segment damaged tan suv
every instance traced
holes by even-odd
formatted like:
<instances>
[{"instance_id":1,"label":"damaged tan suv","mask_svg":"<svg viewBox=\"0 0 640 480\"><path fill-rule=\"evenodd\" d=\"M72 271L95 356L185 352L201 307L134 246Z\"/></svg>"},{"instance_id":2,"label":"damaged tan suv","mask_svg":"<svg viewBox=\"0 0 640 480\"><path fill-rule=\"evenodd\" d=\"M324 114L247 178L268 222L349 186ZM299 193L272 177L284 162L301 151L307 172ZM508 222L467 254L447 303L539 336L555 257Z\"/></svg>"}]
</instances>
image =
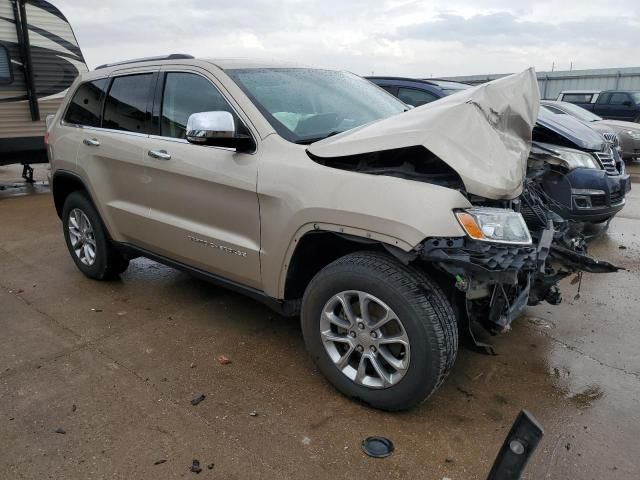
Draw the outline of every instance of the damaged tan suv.
<instances>
[{"instance_id":1,"label":"damaged tan suv","mask_svg":"<svg viewBox=\"0 0 640 480\"><path fill-rule=\"evenodd\" d=\"M537 233L530 232L520 210L531 137L539 102L535 73L531 69L413 110L375 85L351 73L263 62L195 59L185 54L104 65L77 78L58 113L48 121L48 144L54 200L69 251L78 268L90 278L106 279L124 272L130 260L141 255L190 272L260 300L285 315L300 315L305 343L317 366L340 391L380 409L403 410L429 397L444 380L457 355L459 335L472 319L495 331L504 331L532 297L541 302L556 285L546 258L551 253L552 221Z\"/></svg>"}]
</instances>

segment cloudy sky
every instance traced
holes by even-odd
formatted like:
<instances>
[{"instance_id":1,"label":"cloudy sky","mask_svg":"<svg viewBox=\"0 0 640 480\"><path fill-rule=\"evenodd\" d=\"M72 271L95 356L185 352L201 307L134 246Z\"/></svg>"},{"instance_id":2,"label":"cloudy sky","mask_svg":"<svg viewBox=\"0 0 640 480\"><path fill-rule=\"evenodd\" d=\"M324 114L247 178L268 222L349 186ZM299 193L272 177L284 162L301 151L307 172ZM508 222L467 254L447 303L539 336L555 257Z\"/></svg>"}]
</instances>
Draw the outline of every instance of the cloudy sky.
<instances>
[{"instance_id":1,"label":"cloudy sky","mask_svg":"<svg viewBox=\"0 0 640 480\"><path fill-rule=\"evenodd\" d=\"M90 67L110 61L175 52L212 57L249 57L274 58L349 70L359 74L387 74L428 77L511 72L534 66L539 70L549 70L554 61L557 69L568 69L572 61L575 69L609 67L639 66L638 47L640 43L640 0L609 0L605 3L592 0L456 0L440 1L382 0L247 0L49 0L63 11L71 23Z\"/></svg>"}]
</instances>

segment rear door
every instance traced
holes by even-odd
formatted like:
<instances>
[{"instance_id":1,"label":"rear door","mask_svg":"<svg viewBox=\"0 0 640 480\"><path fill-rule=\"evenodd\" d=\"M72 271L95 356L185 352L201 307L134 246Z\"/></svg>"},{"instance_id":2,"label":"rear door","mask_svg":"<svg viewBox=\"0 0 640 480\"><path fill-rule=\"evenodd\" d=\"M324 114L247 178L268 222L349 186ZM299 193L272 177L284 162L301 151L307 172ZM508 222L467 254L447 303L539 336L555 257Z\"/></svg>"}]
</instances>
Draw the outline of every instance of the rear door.
<instances>
[{"instance_id":1,"label":"rear door","mask_svg":"<svg viewBox=\"0 0 640 480\"><path fill-rule=\"evenodd\" d=\"M233 149L190 144L185 138L187 119L191 113L225 110L233 114L237 125L257 139L256 133L242 126L247 124L246 120L224 95L223 89L211 75L194 67L174 68L165 67L160 75L154 108L154 134L148 140L145 155L150 162L149 169L153 199L149 214L152 223L149 230L153 251L183 263L252 287L261 288L259 252L260 240L259 207L256 189L258 153L238 153Z\"/></svg>"},{"instance_id":2,"label":"rear door","mask_svg":"<svg viewBox=\"0 0 640 480\"><path fill-rule=\"evenodd\" d=\"M90 187L101 214L114 240L135 244L144 247L149 245L148 216L151 196L150 179L147 168L149 162L145 151L149 133L153 93L158 76L157 69L121 73L112 75L102 108L101 123L99 127L83 127L82 137L78 150L78 167L90 181Z\"/></svg>"}]
</instances>

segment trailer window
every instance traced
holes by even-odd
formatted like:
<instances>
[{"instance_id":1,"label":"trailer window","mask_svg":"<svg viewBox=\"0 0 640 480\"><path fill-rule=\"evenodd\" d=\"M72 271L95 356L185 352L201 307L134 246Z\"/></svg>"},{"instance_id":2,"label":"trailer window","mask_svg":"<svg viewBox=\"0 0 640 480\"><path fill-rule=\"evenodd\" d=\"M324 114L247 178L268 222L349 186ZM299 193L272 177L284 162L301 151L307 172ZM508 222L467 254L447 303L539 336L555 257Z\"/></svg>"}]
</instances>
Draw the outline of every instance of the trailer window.
<instances>
[{"instance_id":1,"label":"trailer window","mask_svg":"<svg viewBox=\"0 0 640 480\"><path fill-rule=\"evenodd\" d=\"M64 119L67 123L85 126L100 127L100 119L102 107L102 103L108 80L106 79L101 79L85 83L79 86L70 103Z\"/></svg>"},{"instance_id":2,"label":"trailer window","mask_svg":"<svg viewBox=\"0 0 640 480\"><path fill-rule=\"evenodd\" d=\"M12 83L13 79L10 55L6 47L0 44L0 84L8 84Z\"/></svg>"}]
</instances>

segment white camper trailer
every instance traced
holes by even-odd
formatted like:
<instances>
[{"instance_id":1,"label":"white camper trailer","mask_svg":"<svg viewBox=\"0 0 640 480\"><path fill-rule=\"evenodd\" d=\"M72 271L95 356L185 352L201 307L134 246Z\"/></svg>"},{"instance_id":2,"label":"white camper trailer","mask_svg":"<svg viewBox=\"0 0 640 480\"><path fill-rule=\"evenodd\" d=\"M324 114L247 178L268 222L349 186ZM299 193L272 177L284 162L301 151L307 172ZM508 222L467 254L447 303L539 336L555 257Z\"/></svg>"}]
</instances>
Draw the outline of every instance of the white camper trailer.
<instances>
[{"instance_id":1,"label":"white camper trailer","mask_svg":"<svg viewBox=\"0 0 640 480\"><path fill-rule=\"evenodd\" d=\"M69 87L79 73L88 70L72 29L64 15L54 6L45 0L0 0L0 165L19 163L24 165L23 175L27 181L33 181L33 171L29 164L47 162L44 134L46 115L55 113Z\"/></svg>"}]
</instances>

